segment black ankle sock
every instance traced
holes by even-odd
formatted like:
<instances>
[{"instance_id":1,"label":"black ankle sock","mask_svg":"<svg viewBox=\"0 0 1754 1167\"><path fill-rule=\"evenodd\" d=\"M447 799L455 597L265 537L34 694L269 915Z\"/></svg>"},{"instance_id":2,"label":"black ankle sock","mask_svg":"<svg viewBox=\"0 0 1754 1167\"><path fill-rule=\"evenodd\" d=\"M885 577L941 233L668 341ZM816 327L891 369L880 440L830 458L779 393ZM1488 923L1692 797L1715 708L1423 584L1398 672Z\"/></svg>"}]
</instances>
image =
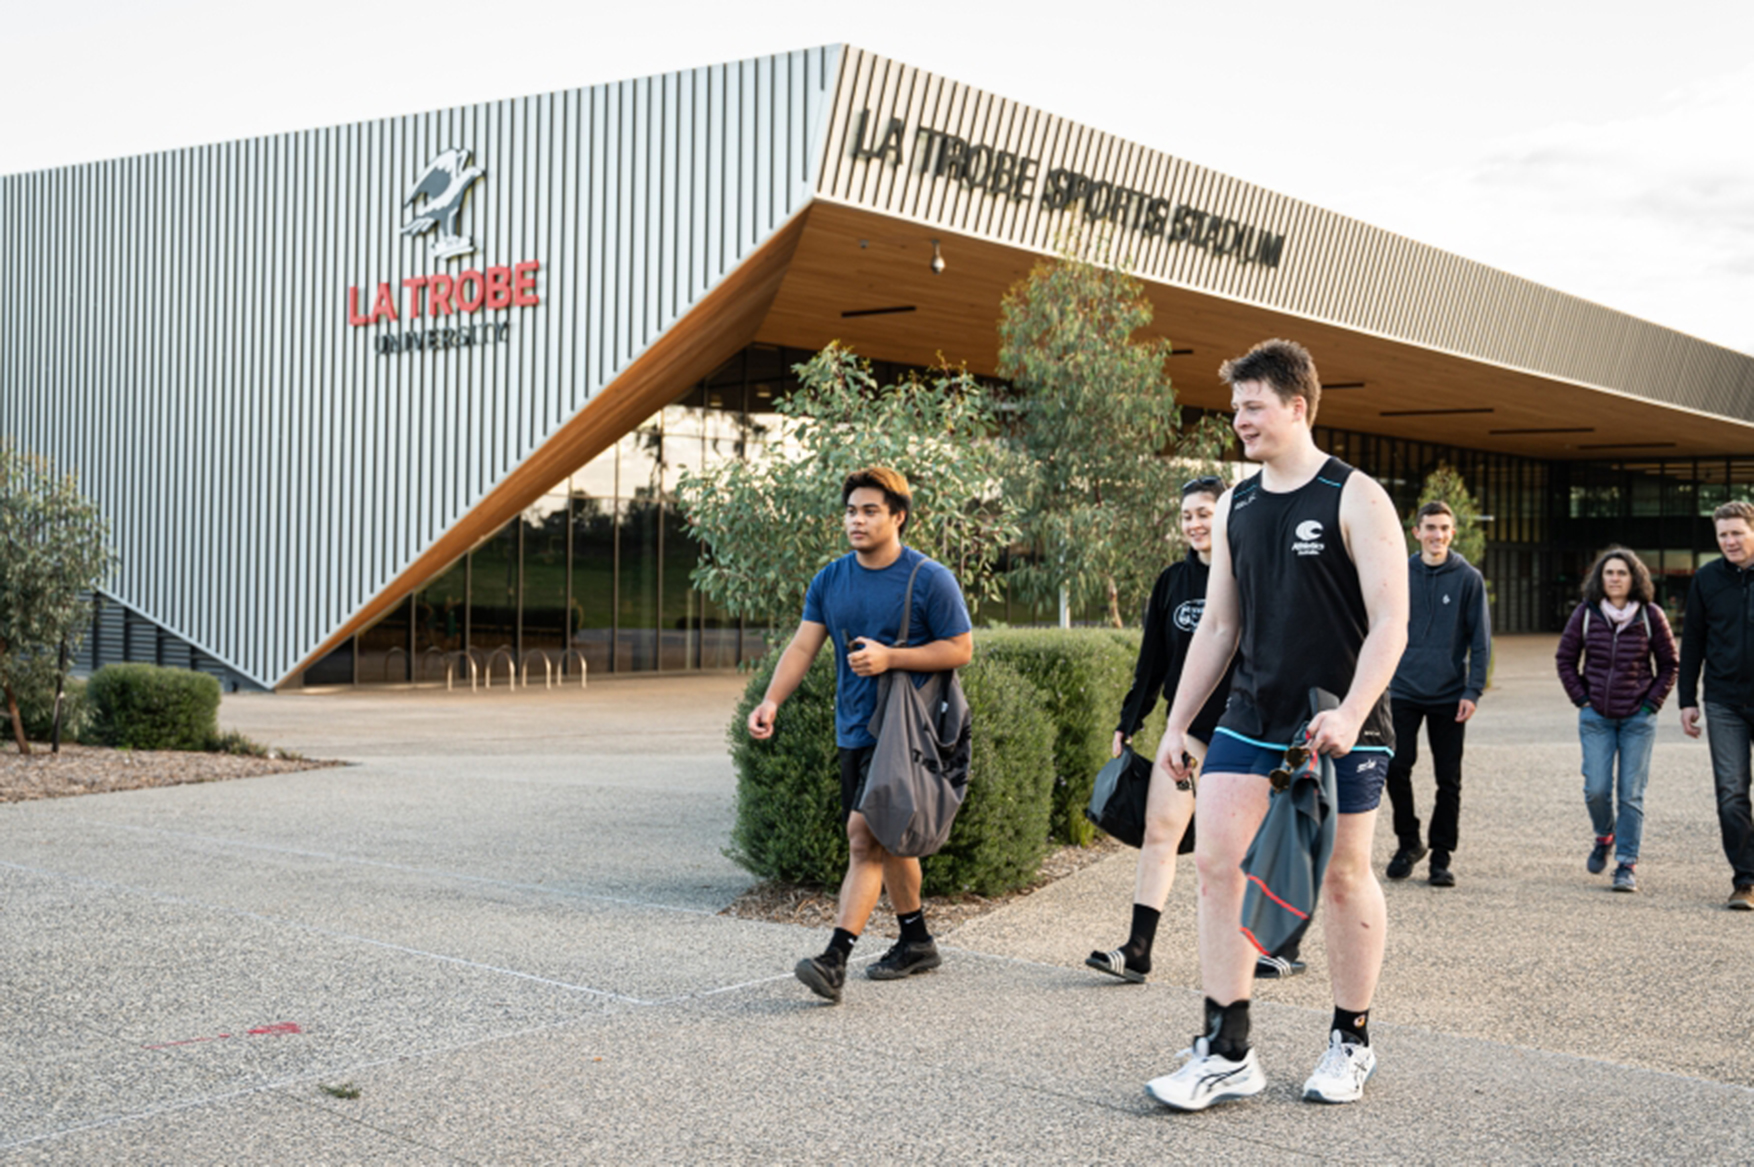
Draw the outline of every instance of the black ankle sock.
<instances>
[{"instance_id":1,"label":"black ankle sock","mask_svg":"<svg viewBox=\"0 0 1754 1167\"><path fill-rule=\"evenodd\" d=\"M1131 936L1122 949L1127 966L1137 972L1146 973L1151 971L1151 953L1161 912L1147 906L1135 903L1132 910Z\"/></svg>"},{"instance_id":2,"label":"black ankle sock","mask_svg":"<svg viewBox=\"0 0 1754 1167\"><path fill-rule=\"evenodd\" d=\"M849 956L855 943L858 939L858 935L837 927L829 944L823 955L832 962L844 964Z\"/></svg>"},{"instance_id":3,"label":"black ankle sock","mask_svg":"<svg viewBox=\"0 0 1754 1167\"><path fill-rule=\"evenodd\" d=\"M1240 1060L1248 1054L1250 1031L1249 999L1243 999L1228 1005L1220 1005L1210 998L1206 998L1204 1003L1207 1036L1210 1052L1232 1061Z\"/></svg>"},{"instance_id":4,"label":"black ankle sock","mask_svg":"<svg viewBox=\"0 0 1754 1167\"><path fill-rule=\"evenodd\" d=\"M1370 1042L1368 1030L1368 1011L1354 1013L1338 1007L1334 1008L1332 1028L1340 1031L1343 1040L1363 1046L1369 1046Z\"/></svg>"},{"instance_id":5,"label":"black ankle sock","mask_svg":"<svg viewBox=\"0 0 1754 1167\"><path fill-rule=\"evenodd\" d=\"M911 913L897 915L902 940L912 943L929 941L932 937L926 928L923 907Z\"/></svg>"}]
</instances>

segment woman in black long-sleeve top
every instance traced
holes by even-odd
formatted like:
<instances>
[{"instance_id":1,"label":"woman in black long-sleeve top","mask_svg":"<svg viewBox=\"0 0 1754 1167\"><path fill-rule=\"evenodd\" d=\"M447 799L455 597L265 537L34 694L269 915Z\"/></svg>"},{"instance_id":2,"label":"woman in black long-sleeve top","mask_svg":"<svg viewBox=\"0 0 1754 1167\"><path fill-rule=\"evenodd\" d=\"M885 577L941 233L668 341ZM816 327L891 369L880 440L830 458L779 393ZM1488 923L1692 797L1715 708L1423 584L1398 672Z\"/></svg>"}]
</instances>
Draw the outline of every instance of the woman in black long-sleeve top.
<instances>
[{"instance_id":1,"label":"woman in black long-sleeve top","mask_svg":"<svg viewBox=\"0 0 1754 1167\"><path fill-rule=\"evenodd\" d=\"M1125 699L1112 750L1117 757L1162 696L1173 697L1195 628L1203 610L1210 564L1212 520L1225 484L1217 477L1203 477L1184 484L1180 526L1190 548L1185 559L1164 569L1156 582L1145 611L1143 636L1133 683ZM1156 926L1174 880L1177 851L1193 812L1193 793L1180 790L1160 771L1154 771L1147 804L1147 825L1136 873L1131 934L1126 944L1112 952L1092 951L1086 965L1133 982L1143 982L1149 972ZM1229 670L1189 727L1189 751L1201 760L1228 698L1231 677ZM1256 975L1278 976L1303 971L1301 961L1262 960Z\"/></svg>"}]
</instances>

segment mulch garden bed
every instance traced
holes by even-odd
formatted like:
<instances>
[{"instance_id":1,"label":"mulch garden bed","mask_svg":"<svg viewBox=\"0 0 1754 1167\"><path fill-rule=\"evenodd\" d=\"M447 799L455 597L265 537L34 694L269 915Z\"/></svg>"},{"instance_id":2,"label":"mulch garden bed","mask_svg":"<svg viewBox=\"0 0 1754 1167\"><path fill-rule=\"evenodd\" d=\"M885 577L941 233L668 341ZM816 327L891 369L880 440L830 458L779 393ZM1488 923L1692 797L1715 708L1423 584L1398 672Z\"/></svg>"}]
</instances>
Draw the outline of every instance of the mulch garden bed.
<instances>
[{"instance_id":1,"label":"mulch garden bed","mask_svg":"<svg viewBox=\"0 0 1754 1167\"><path fill-rule=\"evenodd\" d=\"M1065 846L1048 854L1035 881L1018 891L993 898L968 894L946 897L924 897L929 924L935 933L944 932L1023 897L1083 868L1128 848L1105 835L1090 847ZM723 910L722 915L828 930L834 926L837 888L826 889L769 881L756 885ZM885 895L871 918L865 935L892 938L899 935L893 911Z\"/></svg>"},{"instance_id":2,"label":"mulch garden bed","mask_svg":"<svg viewBox=\"0 0 1754 1167\"><path fill-rule=\"evenodd\" d=\"M47 744L33 742L31 755L20 755L15 744L8 740L0 750L0 803L252 777L344 765L339 761L179 751L138 751L63 743L58 754L51 753Z\"/></svg>"}]
</instances>

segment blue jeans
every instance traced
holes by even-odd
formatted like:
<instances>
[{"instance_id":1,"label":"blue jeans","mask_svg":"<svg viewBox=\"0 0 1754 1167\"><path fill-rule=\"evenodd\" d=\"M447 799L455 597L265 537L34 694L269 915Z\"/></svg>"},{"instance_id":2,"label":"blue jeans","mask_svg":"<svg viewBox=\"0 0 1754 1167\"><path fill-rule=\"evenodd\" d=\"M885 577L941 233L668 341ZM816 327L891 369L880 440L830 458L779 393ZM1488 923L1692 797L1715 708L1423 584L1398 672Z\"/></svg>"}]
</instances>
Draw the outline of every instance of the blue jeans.
<instances>
[{"instance_id":1,"label":"blue jeans","mask_svg":"<svg viewBox=\"0 0 1754 1167\"><path fill-rule=\"evenodd\" d=\"M1724 849L1732 867L1733 879L1736 886L1754 886L1754 817L1751 813L1751 775L1750 752L1754 731L1748 716L1732 708L1708 703L1704 707L1707 734L1715 779L1717 803Z\"/></svg>"},{"instance_id":2,"label":"blue jeans","mask_svg":"<svg viewBox=\"0 0 1754 1167\"><path fill-rule=\"evenodd\" d=\"M1604 717L1587 705L1579 711L1579 731L1581 742L1585 800L1597 838L1614 837L1617 862L1630 865L1637 863L1643 828L1643 801L1655 731L1656 715L1640 712L1618 720ZM1618 758L1618 818L1614 812L1616 754Z\"/></svg>"}]
</instances>

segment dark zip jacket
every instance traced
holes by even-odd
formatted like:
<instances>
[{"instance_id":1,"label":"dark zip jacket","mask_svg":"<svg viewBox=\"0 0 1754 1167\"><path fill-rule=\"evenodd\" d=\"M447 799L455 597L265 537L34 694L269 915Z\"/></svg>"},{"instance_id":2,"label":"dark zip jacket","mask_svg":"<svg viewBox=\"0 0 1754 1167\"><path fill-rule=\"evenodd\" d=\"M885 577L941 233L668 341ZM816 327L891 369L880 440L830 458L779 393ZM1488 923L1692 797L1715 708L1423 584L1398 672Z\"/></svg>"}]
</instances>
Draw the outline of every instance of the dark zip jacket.
<instances>
[{"instance_id":1,"label":"dark zip jacket","mask_svg":"<svg viewBox=\"0 0 1754 1167\"><path fill-rule=\"evenodd\" d=\"M1390 699L1430 705L1451 704L1463 699L1478 703L1486 685L1491 645L1491 631L1483 577L1462 555L1451 550L1443 563L1432 568L1416 553L1409 560L1409 616L1407 645L1390 686Z\"/></svg>"},{"instance_id":2,"label":"dark zip jacket","mask_svg":"<svg viewBox=\"0 0 1754 1167\"><path fill-rule=\"evenodd\" d=\"M1185 559L1166 568L1157 579L1144 613L1143 637L1132 686L1125 697L1118 730L1129 738L1137 732L1168 685L1167 698L1172 701L1193 635L1203 610L1210 569L1191 548ZM1235 661L1189 726L1189 734L1209 743L1228 696Z\"/></svg>"},{"instance_id":3,"label":"dark zip jacket","mask_svg":"<svg viewBox=\"0 0 1754 1167\"><path fill-rule=\"evenodd\" d=\"M1674 639L1662 609L1649 604L1617 630L1596 604L1580 603L1568 621L1556 653L1557 671L1571 701L1580 708L1587 704L1603 717L1617 720L1637 714L1646 705L1658 711L1675 684L1677 665Z\"/></svg>"},{"instance_id":4,"label":"dark zip jacket","mask_svg":"<svg viewBox=\"0 0 1754 1167\"><path fill-rule=\"evenodd\" d=\"M1703 664L1706 700L1742 712L1754 711L1754 568L1738 568L1721 557L1698 570L1692 578L1685 609L1680 657L1679 702L1681 708L1699 707L1698 681Z\"/></svg>"}]
</instances>

